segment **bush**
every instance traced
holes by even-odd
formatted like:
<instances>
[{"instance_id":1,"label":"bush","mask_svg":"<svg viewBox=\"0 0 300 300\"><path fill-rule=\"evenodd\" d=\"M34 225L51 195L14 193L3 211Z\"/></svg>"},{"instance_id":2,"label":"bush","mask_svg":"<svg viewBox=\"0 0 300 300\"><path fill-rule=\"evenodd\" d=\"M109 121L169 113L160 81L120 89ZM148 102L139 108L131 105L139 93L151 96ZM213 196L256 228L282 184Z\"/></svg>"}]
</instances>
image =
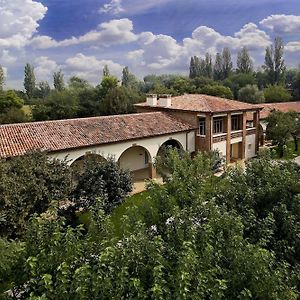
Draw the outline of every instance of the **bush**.
<instances>
[{"instance_id":1,"label":"bush","mask_svg":"<svg viewBox=\"0 0 300 300\"><path fill-rule=\"evenodd\" d=\"M201 93L213 96L217 96L223 98L229 99L233 99L233 94L230 88L220 85L206 85L201 90L200 89Z\"/></svg>"},{"instance_id":2,"label":"bush","mask_svg":"<svg viewBox=\"0 0 300 300\"><path fill-rule=\"evenodd\" d=\"M285 102L290 101L292 97L291 95L283 86L279 85L270 85L264 90L264 94L266 102L275 102L273 103L280 102Z\"/></svg>"},{"instance_id":3,"label":"bush","mask_svg":"<svg viewBox=\"0 0 300 300\"><path fill-rule=\"evenodd\" d=\"M264 97L264 93L258 89L257 85L246 85L246 86L240 89L238 93L238 100L245 102L257 104L255 103L263 103L265 98Z\"/></svg>"},{"instance_id":4,"label":"bush","mask_svg":"<svg viewBox=\"0 0 300 300\"><path fill-rule=\"evenodd\" d=\"M107 213L111 212L112 209L123 201L129 194L132 190L132 179L129 171L120 169L119 165L111 157L106 160L108 161L100 161L93 157L89 159L84 160L83 168L77 172L76 186L75 187L72 194L74 199L80 207L87 209L93 206L97 198L101 198L104 203L104 208Z\"/></svg>"}]
</instances>

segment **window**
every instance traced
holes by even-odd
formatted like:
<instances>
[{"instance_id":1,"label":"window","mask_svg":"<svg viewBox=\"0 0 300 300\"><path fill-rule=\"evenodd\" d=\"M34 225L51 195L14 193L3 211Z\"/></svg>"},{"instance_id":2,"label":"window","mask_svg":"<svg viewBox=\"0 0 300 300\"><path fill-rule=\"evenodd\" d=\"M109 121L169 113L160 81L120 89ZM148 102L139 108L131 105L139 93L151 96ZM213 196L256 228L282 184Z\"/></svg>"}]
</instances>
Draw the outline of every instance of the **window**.
<instances>
[{"instance_id":1,"label":"window","mask_svg":"<svg viewBox=\"0 0 300 300\"><path fill-rule=\"evenodd\" d=\"M206 133L205 130L206 132L205 122L205 118L201 118L200 120L199 118L199 135L203 135L203 137Z\"/></svg>"},{"instance_id":2,"label":"window","mask_svg":"<svg viewBox=\"0 0 300 300\"><path fill-rule=\"evenodd\" d=\"M223 118L216 118L215 120L214 118L213 125L213 132L214 134L223 133Z\"/></svg>"},{"instance_id":3,"label":"window","mask_svg":"<svg viewBox=\"0 0 300 300\"><path fill-rule=\"evenodd\" d=\"M231 130L240 130L239 121L239 116L232 116L231 121Z\"/></svg>"}]
</instances>

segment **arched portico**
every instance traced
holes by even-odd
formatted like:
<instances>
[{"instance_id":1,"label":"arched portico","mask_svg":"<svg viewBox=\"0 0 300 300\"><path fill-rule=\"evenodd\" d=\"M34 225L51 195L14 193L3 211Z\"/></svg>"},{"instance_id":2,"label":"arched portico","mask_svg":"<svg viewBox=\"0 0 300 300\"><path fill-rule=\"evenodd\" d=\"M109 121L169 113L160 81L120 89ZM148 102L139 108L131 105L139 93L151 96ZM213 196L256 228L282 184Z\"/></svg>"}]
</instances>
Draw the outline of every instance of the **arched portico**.
<instances>
[{"instance_id":1,"label":"arched portico","mask_svg":"<svg viewBox=\"0 0 300 300\"><path fill-rule=\"evenodd\" d=\"M85 162L85 161L90 160L92 160L96 162L101 162L106 161L106 158L99 154L94 153L90 153L88 152L74 160L70 165L71 168L75 170L75 169L79 170L82 169Z\"/></svg>"},{"instance_id":2,"label":"arched portico","mask_svg":"<svg viewBox=\"0 0 300 300\"><path fill-rule=\"evenodd\" d=\"M136 145L126 149L120 156L118 161L121 168L130 170L132 173L135 181L143 180L148 178L152 178L153 177L152 170L152 158L150 153L145 147Z\"/></svg>"},{"instance_id":3,"label":"arched portico","mask_svg":"<svg viewBox=\"0 0 300 300\"><path fill-rule=\"evenodd\" d=\"M157 152L156 156L163 156L168 149L173 149L184 150L184 148L180 142L178 140L174 139L170 139L166 141L159 147L159 148Z\"/></svg>"}]
</instances>

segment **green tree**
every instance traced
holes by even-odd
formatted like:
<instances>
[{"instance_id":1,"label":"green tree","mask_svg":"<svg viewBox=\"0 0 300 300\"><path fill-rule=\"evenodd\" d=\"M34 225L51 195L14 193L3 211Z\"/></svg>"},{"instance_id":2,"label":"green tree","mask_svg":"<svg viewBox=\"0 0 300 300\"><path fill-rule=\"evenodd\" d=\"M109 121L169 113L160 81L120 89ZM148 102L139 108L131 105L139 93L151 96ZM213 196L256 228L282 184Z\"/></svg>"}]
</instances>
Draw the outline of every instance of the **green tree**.
<instances>
[{"instance_id":1,"label":"green tree","mask_svg":"<svg viewBox=\"0 0 300 300\"><path fill-rule=\"evenodd\" d=\"M201 93L209 95L221 97L222 98L233 99L233 94L230 88L220 85L207 85L200 89Z\"/></svg>"},{"instance_id":2,"label":"green tree","mask_svg":"<svg viewBox=\"0 0 300 300\"><path fill-rule=\"evenodd\" d=\"M100 96L102 97L100 98L105 98L106 96L109 92L110 91L118 86L118 80L116 77L112 76L104 76L101 82L100 86L98 86Z\"/></svg>"},{"instance_id":3,"label":"green tree","mask_svg":"<svg viewBox=\"0 0 300 300\"><path fill-rule=\"evenodd\" d=\"M251 103L255 103L253 104L259 103L263 103L265 99L264 97L264 93L258 89L257 85L246 85L246 86L240 89L238 93L238 99L241 101Z\"/></svg>"},{"instance_id":4,"label":"green tree","mask_svg":"<svg viewBox=\"0 0 300 300\"><path fill-rule=\"evenodd\" d=\"M214 80L220 80L224 79L223 74L223 61L222 56L219 52L218 54L217 52L214 65L214 69L213 71L214 75L213 76Z\"/></svg>"},{"instance_id":5,"label":"green tree","mask_svg":"<svg viewBox=\"0 0 300 300\"><path fill-rule=\"evenodd\" d=\"M291 112L287 112L286 115L288 119L291 119L291 134L293 138L294 142L294 149L297 154L298 150L298 141L300 137L300 118L298 113L294 111L289 111Z\"/></svg>"},{"instance_id":6,"label":"green tree","mask_svg":"<svg viewBox=\"0 0 300 300\"><path fill-rule=\"evenodd\" d=\"M278 146L280 153L280 157L284 156L283 155L283 151L284 147L289 139L291 138L291 131L293 124L292 120L286 114L286 113L280 111L274 110L269 115L266 120L267 122L266 138L273 141L272 142L277 145L279 145Z\"/></svg>"},{"instance_id":7,"label":"green tree","mask_svg":"<svg viewBox=\"0 0 300 300\"><path fill-rule=\"evenodd\" d=\"M291 100L291 96L289 92L286 90L284 86L280 85L275 85L273 86L271 85L264 89L264 94L266 102L286 102Z\"/></svg>"},{"instance_id":8,"label":"green tree","mask_svg":"<svg viewBox=\"0 0 300 300\"><path fill-rule=\"evenodd\" d=\"M137 89L137 85L138 83L136 78L131 72L130 74L129 70L127 66L123 68L122 75L122 80L121 82L122 86L129 88L136 89Z\"/></svg>"},{"instance_id":9,"label":"green tree","mask_svg":"<svg viewBox=\"0 0 300 300\"><path fill-rule=\"evenodd\" d=\"M248 52L248 48L244 47L238 52L237 57L237 72L240 73L246 73L246 74L254 72L253 71L253 63Z\"/></svg>"},{"instance_id":10,"label":"green tree","mask_svg":"<svg viewBox=\"0 0 300 300\"><path fill-rule=\"evenodd\" d=\"M109 71L108 65L105 65L103 69L103 77L107 77L111 76L110 73L110 69Z\"/></svg>"},{"instance_id":11,"label":"green tree","mask_svg":"<svg viewBox=\"0 0 300 300\"><path fill-rule=\"evenodd\" d=\"M115 87L117 88L110 89L101 103L101 111L103 115L109 115L122 114L131 113L135 111L133 104L138 103L140 99L140 96L134 91L130 89L123 87Z\"/></svg>"},{"instance_id":12,"label":"green tree","mask_svg":"<svg viewBox=\"0 0 300 300\"><path fill-rule=\"evenodd\" d=\"M17 157L7 161L0 161L0 168L0 228L1 236L18 237L24 233L30 218L35 213L41 213L47 210L52 200L64 200L70 191L70 175L69 168L66 163L54 159L50 159L44 154L39 153L35 154L29 154L21 157Z\"/></svg>"},{"instance_id":13,"label":"green tree","mask_svg":"<svg viewBox=\"0 0 300 300\"><path fill-rule=\"evenodd\" d=\"M232 72L233 68L233 64L231 58L231 54L230 49L225 47L222 52L222 79L225 79L229 77Z\"/></svg>"},{"instance_id":14,"label":"green tree","mask_svg":"<svg viewBox=\"0 0 300 300\"><path fill-rule=\"evenodd\" d=\"M73 76L69 79L68 83L68 87L76 91L80 90L91 89L92 87L88 82L88 81L77 76Z\"/></svg>"},{"instance_id":15,"label":"green tree","mask_svg":"<svg viewBox=\"0 0 300 300\"><path fill-rule=\"evenodd\" d=\"M83 167L77 174L76 186L72 193L75 201L79 202L80 207L89 208L95 205L97 198L102 198L103 202L103 207L106 212L111 212L113 208L121 203L129 194L132 190L132 180L130 172L127 170L122 170L114 159L110 157L105 160L100 161L93 157L85 160Z\"/></svg>"},{"instance_id":16,"label":"green tree","mask_svg":"<svg viewBox=\"0 0 300 300\"><path fill-rule=\"evenodd\" d=\"M201 64L199 57L195 56L194 56L192 57L191 58L190 63L189 78L192 79L197 77L200 76L200 72L201 68L200 64Z\"/></svg>"},{"instance_id":17,"label":"green tree","mask_svg":"<svg viewBox=\"0 0 300 300\"><path fill-rule=\"evenodd\" d=\"M64 75L61 70L58 71L53 73L53 84L56 91L63 91L64 89Z\"/></svg>"},{"instance_id":18,"label":"green tree","mask_svg":"<svg viewBox=\"0 0 300 300\"><path fill-rule=\"evenodd\" d=\"M269 46L266 49L265 60L264 68L268 76L269 82L269 83L273 85L282 83L286 69L285 64L283 57L284 51L284 47L282 39L277 37L274 42L274 47L273 45Z\"/></svg>"},{"instance_id":19,"label":"green tree","mask_svg":"<svg viewBox=\"0 0 300 300\"><path fill-rule=\"evenodd\" d=\"M36 86L35 87L36 81L34 71L34 67L28 63L27 63L24 70L24 86L26 93L26 94L30 101L31 100L34 94L34 93Z\"/></svg>"},{"instance_id":20,"label":"green tree","mask_svg":"<svg viewBox=\"0 0 300 300\"><path fill-rule=\"evenodd\" d=\"M38 88L36 90L37 97L40 98L45 99L50 93L51 89L48 82L47 81L43 81L38 84Z\"/></svg>"},{"instance_id":21,"label":"green tree","mask_svg":"<svg viewBox=\"0 0 300 300\"><path fill-rule=\"evenodd\" d=\"M0 93L3 92L4 88L5 80L5 76L3 67L0 65Z\"/></svg>"},{"instance_id":22,"label":"green tree","mask_svg":"<svg viewBox=\"0 0 300 300\"><path fill-rule=\"evenodd\" d=\"M32 108L32 115L34 120L37 121L45 120L66 119L76 117L78 110L78 95L71 91L67 90L59 91L55 90L50 93L48 97L44 101L37 104Z\"/></svg>"}]
</instances>

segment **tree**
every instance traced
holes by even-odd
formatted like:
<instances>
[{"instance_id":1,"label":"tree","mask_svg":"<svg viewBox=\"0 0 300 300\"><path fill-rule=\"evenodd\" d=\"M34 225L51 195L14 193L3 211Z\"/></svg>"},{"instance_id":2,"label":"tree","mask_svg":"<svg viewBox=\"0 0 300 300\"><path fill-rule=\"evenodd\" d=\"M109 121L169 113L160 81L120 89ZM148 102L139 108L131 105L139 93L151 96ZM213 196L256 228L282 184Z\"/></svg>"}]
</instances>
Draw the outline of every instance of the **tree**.
<instances>
[{"instance_id":1,"label":"tree","mask_svg":"<svg viewBox=\"0 0 300 300\"><path fill-rule=\"evenodd\" d=\"M119 165L110 157L106 160L99 161L93 155L92 157L84 161L83 169L79 172L75 189L72 193L75 201L79 202L79 206L88 209L95 205L97 198L102 198L103 202L103 207L106 212L111 212L113 208L120 204L129 194L132 190L132 179L129 171L120 169Z\"/></svg>"},{"instance_id":2,"label":"tree","mask_svg":"<svg viewBox=\"0 0 300 300\"><path fill-rule=\"evenodd\" d=\"M109 65L105 65L103 69L103 77L109 77L110 76L110 72L108 66Z\"/></svg>"},{"instance_id":3,"label":"tree","mask_svg":"<svg viewBox=\"0 0 300 300\"><path fill-rule=\"evenodd\" d=\"M300 137L300 118L298 113L294 111L291 111L286 113L288 119L291 119L291 136L293 137L294 143L294 149L297 154L298 150L298 141Z\"/></svg>"},{"instance_id":4,"label":"tree","mask_svg":"<svg viewBox=\"0 0 300 300\"><path fill-rule=\"evenodd\" d=\"M238 99L241 101L255 104L258 103L263 103L265 99L264 97L264 93L258 89L257 85L246 85L246 86L240 89L238 93Z\"/></svg>"},{"instance_id":5,"label":"tree","mask_svg":"<svg viewBox=\"0 0 300 300\"><path fill-rule=\"evenodd\" d=\"M194 56L192 58L191 56L190 65L189 78L191 79L195 78L199 76L201 76L201 62L199 58L200 57Z\"/></svg>"},{"instance_id":6,"label":"tree","mask_svg":"<svg viewBox=\"0 0 300 300\"><path fill-rule=\"evenodd\" d=\"M290 101L291 97L290 93L281 85L275 85L273 86L271 85L264 89L264 94L266 102L285 102Z\"/></svg>"},{"instance_id":7,"label":"tree","mask_svg":"<svg viewBox=\"0 0 300 300\"><path fill-rule=\"evenodd\" d=\"M58 72L54 72L53 75L53 82L55 90L59 91L63 91L64 89L64 75L60 69Z\"/></svg>"},{"instance_id":8,"label":"tree","mask_svg":"<svg viewBox=\"0 0 300 300\"><path fill-rule=\"evenodd\" d=\"M274 110L269 115L266 120L267 124L266 137L267 139L272 140L273 143L278 146L280 153L280 157L284 156L283 155L283 151L284 147L289 139L291 138L291 131L293 126L293 122L291 118L287 117L286 113L280 111Z\"/></svg>"},{"instance_id":9,"label":"tree","mask_svg":"<svg viewBox=\"0 0 300 300\"><path fill-rule=\"evenodd\" d=\"M0 65L0 93L2 93L4 89L5 80L5 76L3 67Z\"/></svg>"},{"instance_id":10,"label":"tree","mask_svg":"<svg viewBox=\"0 0 300 300\"><path fill-rule=\"evenodd\" d=\"M50 93L51 89L48 82L47 81L43 81L38 84L38 88L36 89L36 93L39 98L45 99Z\"/></svg>"},{"instance_id":11,"label":"tree","mask_svg":"<svg viewBox=\"0 0 300 300\"><path fill-rule=\"evenodd\" d=\"M28 63L27 63L24 70L24 86L26 93L26 94L30 101L31 100L34 94L35 88L36 88L35 84L35 80L34 67Z\"/></svg>"},{"instance_id":12,"label":"tree","mask_svg":"<svg viewBox=\"0 0 300 300\"><path fill-rule=\"evenodd\" d=\"M243 47L242 50L239 51L237 55L237 72L240 73L246 73L246 74L254 72L253 71L253 63L246 47Z\"/></svg>"},{"instance_id":13,"label":"tree","mask_svg":"<svg viewBox=\"0 0 300 300\"><path fill-rule=\"evenodd\" d=\"M92 87L88 82L88 81L77 76L73 76L69 79L68 83L68 87L76 91L88 89L91 89Z\"/></svg>"},{"instance_id":14,"label":"tree","mask_svg":"<svg viewBox=\"0 0 300 300\"><path fill-rule=\"evenodd\" d=\"M130 89L128 89L124 87L117 87L115 88L110 90L102 101L101 106L101 113L104 115L113 115L120 114L133 113L135 110L133 104L138 103L140 99L140 96L134 91Z\"/></svg>"},{"instance_id":15,"label":"tree","mask_svg":"<svg viewBox=\"0 0 300 300\"><path fill-rule=\"evenodd\" d=\"M230 49L225 47L222 52L222 79L224 79L228 78L231 73L233 68L233 64L231 58L231 54Z\"/></svg>"},{"instance_id":16,"label":"tree","mask_svg":"<svg viewBox=\"0 0 300 300\"><path fill-rule=\"evenodd\" d=\"M35 121L47 120L66 119L76 117L78 110L78 95L69 90L57 91L56 90L51 92L44 102L39 103L34 106L32 110L32 116Z\"/></svg>"},{"instance_id":17,"label":"tree","mask_svg":"<svg viewBox=\"0 0 300 300\"><path fill-rule=\"evenodd\" d=\"M122 75L122 79L121 83L124 87L136 89L137 87L137 80L135 76L129 72L129 70L127 66L123 68Z\"/></svg>"},{"instance_id":18,"label":"tree","mask_svg":"<svg viewBox=\"0 0 300 300\"><path fill-rule=\"evenodd\" d=\"M224 79L223 76L223 62L222 55L219 53L216 54L216 55L214 67L214 72L213 70L214 74L214 80L220 80Z\"/></svg>"},{"instance_id":19,"label":"tree","mask_svg":"<svg viewBox=\"0 0 300 300\"><path fill-rule=\"evenodd\" d=\"M222 98L233 99L233 94L230 88L220 85L207 85L200 89L201 93L214 96L217 96Z\"/></svg>"},{"instance_id":20,"label":"tree","mask_svg":"<svg viewBox=\"0 0 300 300\"><path fill-rule=\"evenodd\" d=\"M277 85L281 83L284 78L285 70L286 70L285 63L283 58L284 50L284 46L282 40L283 39L276 37L274 43L274 47L273 45L269 46L266 49L265 60L264 68L268 76L269 82L271 85L277 84Z\"/></svg>"},{"instance_id":21,"label":"tree","mask_svg":"<svg viewBox=\"0 0 300 300\"><path fill-rule=\"evenodd\" d=\"M209 77L207 78L211 78L213 77L213 73L212 56L208 53L206 53L205 58L205 66L204 68L205 72L204 76Z\"/></svg>"},{"instance_id":22,"label":"tree","mask_svg":"<svg viewBox=\"0 0 300 300\"><path fill-rule=\"evenodd\" d=\"M104 76L102 79L100 86L98 86L100 96L102 97L100 98L105 98L109 91L117 87L118 85L118 80L116 77L112 76Z\"/></svg>"},{"instance_id":23,"label":"tree","mask_svg":"<svg viewBox=\"0 0 300 300\"><path fill-rule=\"evenodd\" d=\"M13 237L19 237L24 234L30 218L35 213L40 213L44 212L48 209L49 205L52 200L64 200L69 193L71 180L69 169L66 163L54 159L50 159L44 154L39 153L35 154L29 154L21 157L17 157L7 161L0 161L0 231L2 236Z\"/></svg>"}]
</instances>

